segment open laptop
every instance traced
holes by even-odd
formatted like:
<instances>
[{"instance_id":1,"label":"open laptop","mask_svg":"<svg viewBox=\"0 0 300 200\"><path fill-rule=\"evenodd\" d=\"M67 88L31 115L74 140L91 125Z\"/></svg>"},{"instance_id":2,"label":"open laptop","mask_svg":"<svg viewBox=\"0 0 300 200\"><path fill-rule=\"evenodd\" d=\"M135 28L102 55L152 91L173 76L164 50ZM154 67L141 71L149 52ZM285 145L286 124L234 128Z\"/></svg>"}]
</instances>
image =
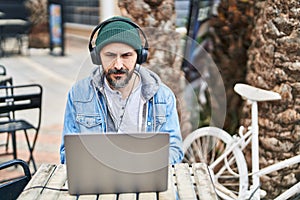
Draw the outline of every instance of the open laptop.
<instances>
[{"instance_id":1,"label":"open laptop","mask_svg":"<svg viewBox=\"0 0 300 200\"><path fill-rule=\"evenodd\" d=\"M140 192L157 192L166 190L168 184L169 134L165 133L134 133L127 134L105 133L92 133L86 134L81 133L79 134L69 134L64 137L65 143L67 174L69 194L94 194Z\"/></svg>"}]
</instances>

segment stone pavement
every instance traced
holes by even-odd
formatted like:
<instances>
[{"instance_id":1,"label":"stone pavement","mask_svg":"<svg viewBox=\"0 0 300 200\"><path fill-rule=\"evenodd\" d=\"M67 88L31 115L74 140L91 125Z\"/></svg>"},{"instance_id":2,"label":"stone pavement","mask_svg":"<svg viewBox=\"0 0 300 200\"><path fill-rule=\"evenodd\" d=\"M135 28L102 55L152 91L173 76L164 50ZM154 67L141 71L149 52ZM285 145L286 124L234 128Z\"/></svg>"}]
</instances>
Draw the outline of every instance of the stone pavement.
<instances>
[{"instance_id":1,"label":"stone pavement","mask_svg":"<svg viewBox=\"0 0 300 200\"><path fill-rule=\"evenodd\" d=\"M73 83L78 79L88 74L92 66L89 55L88 48L88 40L77 38L70 36L66 36L65 56L54 56L49 54L49 49L25 49L22 55L11 54L11 55L0 58L0 64L4 65L7 70L7 74L13 76L13 85L36 83L41 84L43 88L42 117L41 127L34 152L34 156L37 166L39 166L43 163L59 163L59 149L61 138L64 110L66 101L67 93ZM27 161L29 155L24 134L20 131L17 135L17 142L18 158L22 159ZM11 174L18 174L21 169L13 167L5 171L0 171L0 181L11 176ZM12 155L0 156L0 163L12 159ZM6 140L6 134L0 134L0 143ZM5 147L0 147L0 154L5 152ZM10 142L9 150L12 151L11 142Z\"/></svg>"}]
</instances>

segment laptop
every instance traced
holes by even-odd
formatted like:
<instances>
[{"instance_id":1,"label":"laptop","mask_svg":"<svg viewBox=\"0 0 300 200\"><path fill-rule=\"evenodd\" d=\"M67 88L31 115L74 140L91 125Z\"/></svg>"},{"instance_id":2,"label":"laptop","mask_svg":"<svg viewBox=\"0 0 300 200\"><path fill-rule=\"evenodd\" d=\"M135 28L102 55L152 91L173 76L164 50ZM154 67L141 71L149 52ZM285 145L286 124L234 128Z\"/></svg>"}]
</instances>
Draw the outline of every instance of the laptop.
<instances>
[{"instance_id":1,"label":"laptop","mask_svg":"<svg viewBox=\"0 0 300 200\"><path fill-rule=\"evenodd\" d=\"M125 193L150 192L159 192L167 190L168 180L169 150L169 133L132 133L128 134L106 133L81 133L79 134L68 134L64 136L65 144L66 162L69 193L73 195L90 194Z\"/></svg>"}]
</instances>

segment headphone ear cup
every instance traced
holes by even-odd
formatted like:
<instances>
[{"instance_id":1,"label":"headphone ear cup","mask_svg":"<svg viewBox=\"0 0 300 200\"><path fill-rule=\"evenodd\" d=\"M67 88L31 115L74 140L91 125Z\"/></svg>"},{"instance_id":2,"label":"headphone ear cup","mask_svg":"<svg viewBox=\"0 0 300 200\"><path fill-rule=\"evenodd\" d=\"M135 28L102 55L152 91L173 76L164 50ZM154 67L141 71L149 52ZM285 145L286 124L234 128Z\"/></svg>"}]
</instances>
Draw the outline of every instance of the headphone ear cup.
<instances>
[{"instance_id":1,"label":"headphone ear cup","mask_svg":"<svg viewBox=\"0 0 300 200\"><path fill-rule=\"evenodd\" d=\"M93 49L90 53L93 64L97 65L101 65L101 61L99 53L96 51L96 48L93 48Z\"/></svg>"},{"instance_id":2,"label":"headphone ear cup","mask_svg":"<svg viewBox=\"0 0 300 200\"><path fill-rule=\"evenodd\" d=\"M141 64L146 62L147 61L148 51L146 48L142 48L139 54L138 55L137 64Z\"/></svg>"}]
</instances>

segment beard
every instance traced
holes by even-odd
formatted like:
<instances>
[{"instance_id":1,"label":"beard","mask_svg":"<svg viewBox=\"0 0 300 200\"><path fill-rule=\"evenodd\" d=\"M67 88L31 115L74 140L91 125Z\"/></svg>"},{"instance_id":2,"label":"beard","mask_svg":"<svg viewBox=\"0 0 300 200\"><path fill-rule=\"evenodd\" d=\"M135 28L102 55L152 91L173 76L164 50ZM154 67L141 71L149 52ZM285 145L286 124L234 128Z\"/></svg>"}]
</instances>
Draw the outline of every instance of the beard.
<instances>
[{"instance_id":1,"label":"beard","mask_svg":"<svg viewBox=\"0 0 300 200\"><path fill-rule=\"evenodd\" d=\"M112 69L108 70L105 74L105 76L110 86L116 89L123 88L128 85L129 82L132 77L133 73L134 73L134 69L130 71L126 69L121 68L120 70L114 69ZM114 75L115 74L125 74L125 77L120 77L112 78L114 77L110 75Z\"/></svg>"}]
</instances>

